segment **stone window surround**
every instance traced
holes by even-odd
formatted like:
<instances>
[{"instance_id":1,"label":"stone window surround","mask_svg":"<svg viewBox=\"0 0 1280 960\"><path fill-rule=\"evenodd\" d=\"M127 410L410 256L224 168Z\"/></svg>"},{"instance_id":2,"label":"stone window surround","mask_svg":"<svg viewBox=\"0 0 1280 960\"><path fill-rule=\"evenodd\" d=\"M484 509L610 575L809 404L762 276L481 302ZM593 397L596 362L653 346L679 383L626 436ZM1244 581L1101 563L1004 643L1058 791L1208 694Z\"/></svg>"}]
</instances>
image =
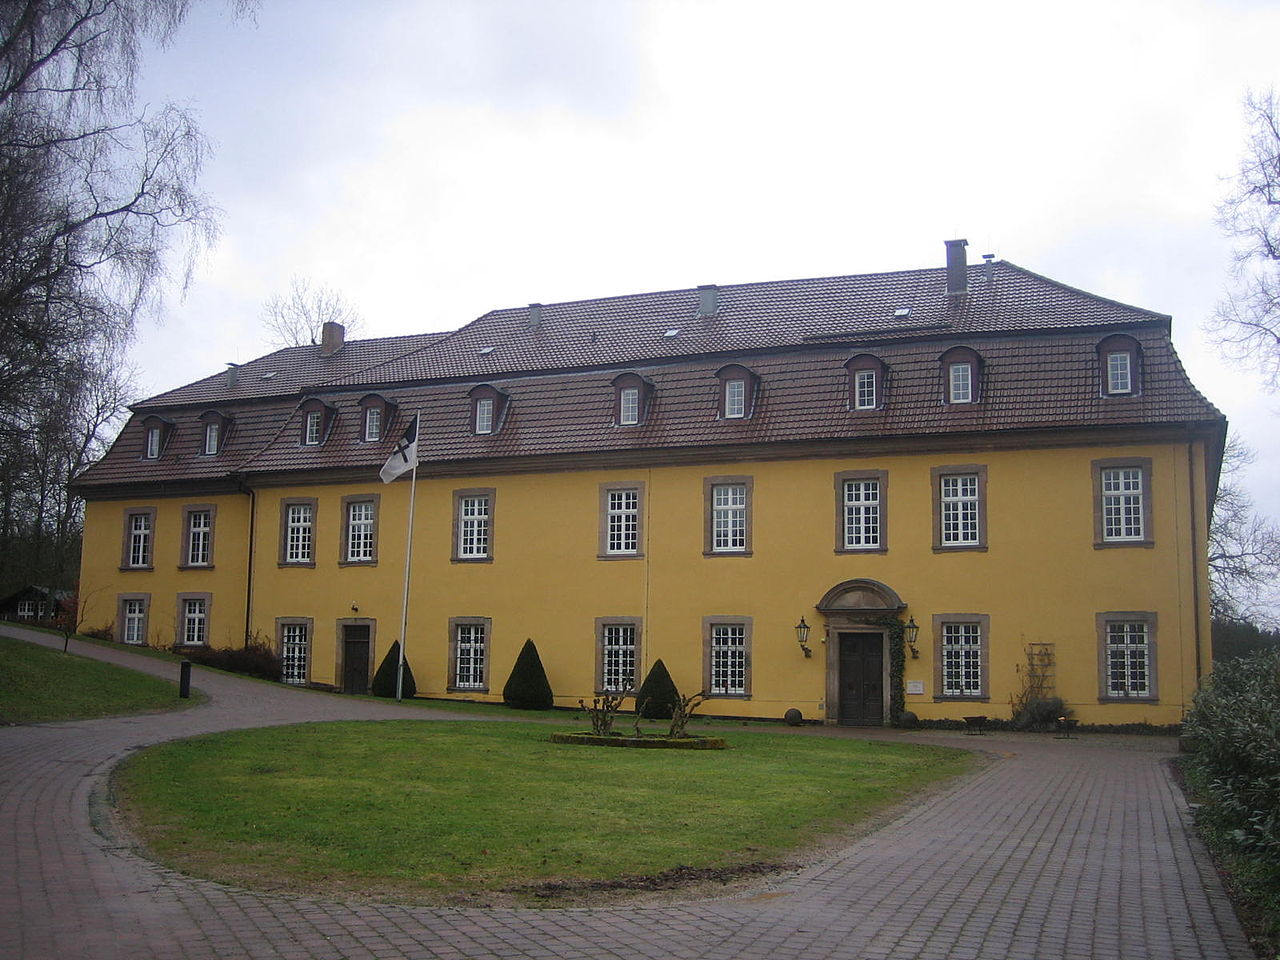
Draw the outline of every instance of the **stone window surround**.
<instances>
[{"instance_id":1,"label":"stone window surround","mask_svg":"<svg viewBox=\"0 0 1280 960\"><path fill-rule=\"evenodd\" d=\"M339 546L338 566L342 567L351 566L376 566L378 562L378 553L380 526L380 493L375 493L345 495L341 499L340 527L342 534ZM355 503L373 503L372 554L371 559L355 560L349 559L350 516L350 506Z\"/></svg>"},{"instance_id":2,"label":"stone window surround","mask_svg":"<svg viewBox=\"0 0 1280 960\"><path fill-rule=\"evenodd\" d=\"M475 488L455 489L452 493L452 508L451 563L492 563L495 555L495 534L496 488ZM460 551L461 517L462 498L478 496L488 496L488 549L484 556L461 556Z\"/></svg>"},{"instance_id":3,"label":"stone window surround","mask_svg":"<svg viewBox=\"0 0 1280 960\"><path fill-rule=\"evenodd\" d=\"M182 533L178 566L179 570L214 570L214 554L217 504L208 504L188 504L183 506L182 518ZM190 554L191 514L202 511L209 513L209 525L208 562L204 564L193 564L189 562Z\"/></svg>"},{"instance_id":4,"label":"stone window surround","mask_svg":"<svg viewBox=\"0 0 1280 960\"><path fill-rule=\"evenodd\" d=\"M212 623L212 604L213 594L209 592L179 592L177 596L175 615L175 648L195 646L210 646L209 642L212 635L211 627ZM204 600L204 640L202 644L186 644L185 639L185 624L186 616L185 605L187 600Z\"/></svg>"},{"instance_id":5,"label":"stone window surround","mask_svg":"<svg viewBox=\"0 0 1280 960\"><path fill-rule=\"evenodd\" d=\"M125 643L125 620L124 609L126 601L141 601L143 605L142 630L142 645L147 645L150 630L151 596L150 592L139 592L129 593L118 593L116 607L117 617L113 632L116 642Z\"/></svg>"},{"instance_id":6,"label":"stone window surround","mask_svg":"<svg viewBox=\"0 0 1280 960\"><path fill-rule=\"evenodd\" d=\"M1158 673L1158 617L1154 611L1108 611L1095 614L1098 643L1098 703L1142 703L1147 704L1159 702ZM1107 625L1116 622L1142 622L1146 624L1148 654L1147 667L1149 694L1141 697L1115 696L1109 692L1109 666L1107 654Z\"/></svg>"},{"instance_id":7,"label":"stone window surround","mask_svg":"<svg viewBox=\"0 0 1280 960\"><path fill-rule=\"evenodd\" d=\"M318 499L313 497L289 497L280 499L280 513L278 567L301 568L312 568L316 567L318 520L319 520ZM312 510L312 526L311 559L304 561L287 559L288 543L288 519L289 507L295 505L310 505Z\"/></svg>"},{"instance_id":8,"label":"stone window surround","mask_svg":"<svg viewBox=\"0 0 1280 960\"><path fill-rule=\"evenodd\" d=\"M753 518L754 480L752 476L732 475L703 477L704 506L704 557L750 557L753 552ZM744 485L746 490L745 505L745 542L742 550L713 550L714 527L713 523L714 507L713 488L727 485Z\"/></svg>"},{"instance_id":9,"label":"stone window surround","mask_svg":"<svg viewBox=\"0 0 1280 960\"><path fill-rule=\"evenodd\" d=\"M707 699L734 700L750 700L752 695L752 652L753 618L741 616L703 616L702 621L703 661L703 689L706 693ZM712 693L712 631L714 626L744 626L744 689L742 693Z\"/></svg>"},{"instance_id":10,"label":"stone window surround","mask_svg":"<svg viewBox=\"0 0 1280 960\"><path fill-rule=\"evenodd\" d=\"M119 569L123 571L149 571L154 569L157 533L157 507L126 507L123 512L123 528L121 562ZM150 529L146 564L131 565L131 534L132 518L137 515L147 515L150 519Z\"/></svg>"},{"instance_id":11,"label":"stone window surround","mask_svg":"<svg viewBox=\"0 0 1280 960\"><path fill-rule=\"evenodd\" d=\"M947 553L971 551L984 552L988 550L988 521L987 466L983 464L940 465L931 469L932 529L933 553ZM942 476L977 475L978 525L978 543L946 544L942 542L942 509L941 486Z\"/></svg>"},{"instance_id":12,"label":"stone window surround","mask_svg":"<svg viewBox=\"0 0 1280 960\"><path fill-rule=\"evenodd\" d=\"M837 471L834 475L835 507L835 554L861 554L886 553L888 549L888 471L864 469L858 470ZM845 482L859 480L877 480L879 484L879 545L874 547L859 547L853 548L845 546Z\"/></svg>"},{"instance_id":13,"label":"stone window surround","mask_svg":"<svg viewBox=\"0 0 1280 960\"><path fill-rule=\"evenodd\" d=\"M448 656L448 680L447 691L461 693L489 693L492 664L492 618L484 617L455 617L448 620L449 639ZM457 682L457 662L458 632L457 628L462 625L480 625L484 627L484 653L483 682L481 687L458 687Z\"/></svg>"},{"instance_id":14,"label":"stone window surround","mask_svg":"<svg viewBox=\"0 0 1280 960\"><path fill-rule=\"evenodd\" d=\"M633 693L637 691L642 680L641 675L643 632L643 618L627 616L595 617L595 693L599 695L619 692L605 690L603 684L604 662L604 628L608 626L632 626L635 632L635 674L631 688Z\"/></svg>"},{"instance_id":15,"label":"stone window surround","mask_svg":"<svg viewBox=\"0 0 1280 960\"><path fill-rule=\"evenodd\" d=\"M283 628L287 625L301 625L306 627L307 645L305 686L310 686L313 663L314 637L314 618L308 617L287 617L275 617L275 648L278 655L283 656Z\"/></svg>"},{"instance_id":16,"label":"stone window surround","mask_svg":"<svg viewBox=\"0 0 1280 960\"><path fill-rule=\"evenodd\" d=\"M645 536L646 481L608 481L599 483L598 540L597 560L629 560L644 558ZM633 552L616 552L612 553L608 552L609 494L614 491L634 490L637 494L637 549Z\"/></svg>"},{"instance_id":17,"label":"stone window surround","mask_svg":"<svg viewBox=\"0 0 1280 960\"><path fill-rule=\"evenodd\" d=\"M1114 457L1093 460L1091 464L1093 495L1094 549L1139 548L1151 549L1155 546L1153 520L1152 485L1152 459L1147 457ZM1124 540L1104 538L1102 475L1105 469L1137 468L1141 470L1142 484L1143 539Z\"/></svg>"},{"instance_id":18,"label":"stone window surround","mask_svg":"<svg viewBox=\"0 0 1280 960\"><path fill-rule=\"evenodd\" d=\"M933 702L956 702L961 701L990 702L990 615L974 613L945 613L932 615L934 658L934 692ZM943 693L943 624L975 624L979 624L981 659L981 696L962 695L947 695Z\"/></svg>"}]
</instances>

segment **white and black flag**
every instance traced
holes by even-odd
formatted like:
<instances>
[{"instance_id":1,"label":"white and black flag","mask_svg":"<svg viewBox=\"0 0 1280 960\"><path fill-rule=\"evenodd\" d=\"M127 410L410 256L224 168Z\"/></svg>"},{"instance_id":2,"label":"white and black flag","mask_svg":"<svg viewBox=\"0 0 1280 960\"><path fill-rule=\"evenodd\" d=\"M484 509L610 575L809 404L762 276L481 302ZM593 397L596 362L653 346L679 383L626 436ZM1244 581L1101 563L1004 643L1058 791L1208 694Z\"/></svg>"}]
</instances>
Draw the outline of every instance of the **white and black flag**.
<instances>
[{"instance_id":1,"label":"white and black flag","mask_svg":"<svg viewBox=\"0 0 1280 960\"><path fill-rule=\"evenodd\" d=\"M390 456L380 471L380 478L385 483L390 483L402 474L415 468L418 462L418 438L419 414L415 414Z\"/></svg>"}]
</instances>

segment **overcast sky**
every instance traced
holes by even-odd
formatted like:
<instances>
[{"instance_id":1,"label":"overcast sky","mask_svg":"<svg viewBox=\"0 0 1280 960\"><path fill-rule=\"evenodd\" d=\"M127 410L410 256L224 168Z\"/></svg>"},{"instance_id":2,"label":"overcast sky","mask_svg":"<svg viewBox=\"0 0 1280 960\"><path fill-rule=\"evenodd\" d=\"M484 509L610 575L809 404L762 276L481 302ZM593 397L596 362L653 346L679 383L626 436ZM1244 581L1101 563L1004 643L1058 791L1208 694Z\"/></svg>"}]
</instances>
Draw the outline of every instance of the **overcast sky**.
<instances>
[{"instance_id":1,"label":"overcast sky","mask_svg":"<svg viewBox=\"0 0 1280 960\"><path fill-rule=\"evenodd\" d=\"M1280 397L1262 393L1257 378L1221 363L1201 328L1227 283L1231 257L1213 218L1243 149L1242 95L1276 83L1280 6L1259 2L898 3L675 0L263 0L255 22L233 22L222 2L196 7L174 44L147 57L141 94L151 104L171 99L192 106L216 149L203 184L222 211L222 237L200 264L185 298L170 297L159 323L143 324L135 351L145 395L177 386L267 352L260 308L296 274L340 290L365 317L364 337L453 329L490 309L672 288L941 266L944 239L967 237L972 261L989 252L1065 283L1174 316L1174 340L1193 379L1259 453L1248 484L1269 513L1280 516Z\"/></svg>"}]
</instances>

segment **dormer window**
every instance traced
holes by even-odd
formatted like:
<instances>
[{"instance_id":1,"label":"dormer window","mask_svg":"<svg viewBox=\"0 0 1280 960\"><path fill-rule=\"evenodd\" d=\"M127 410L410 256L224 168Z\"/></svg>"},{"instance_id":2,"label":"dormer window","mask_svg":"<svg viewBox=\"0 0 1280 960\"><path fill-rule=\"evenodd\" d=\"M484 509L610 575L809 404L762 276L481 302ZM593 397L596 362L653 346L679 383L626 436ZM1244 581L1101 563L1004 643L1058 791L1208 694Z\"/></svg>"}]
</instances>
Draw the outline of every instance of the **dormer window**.
<instances>
[{"instance_id":1,"label":"dormer window","mask_svg":"<svg viewBox=\"0 0 1280 960\"><path fill-rule=\"evenodd\" d=\"M718 416L723 419L746 419L752 416L755 398L758 389L759 379L750 369L737 364L730 364L717 371L716 375L720 382Z\"/></svg>"},{"instance_id":2,"label":"dormer window","mask_svg":"<svg viewBox=\"0 0 1280 960\"><path fill-rule=\"evenodd\" d=\"M173 422L152 414L143 420L143 459L158 459L167 447L174 429Z\"/></svg>"},{"instance_id":3,"label":"dormer window","mask_svg":"<svg viewBox=\"0 0 1280 960\"><path fill-rule=\"evenodd\" d=\"M509 405L509 395L489 384L482 384L472 389L469 394L471 401L471 427L474 435L491 435L499 432L502 428Z\"/></svg>"},{"instance_id":4,"label":"dormer window","mask_svg":"<svg viewBox=\"0 0 1280 960\"><path fill-rule=\"evenodd\" d=\"M360 405L359 438L361 442L378 442L384 437L394 415L396 406L380 394L370 393L361 398Z\"/></svg>"},{"instance_id":5,"label":"dormer window","mask_svg":"<svg viewBox=\"0 0 1280 960\"><path fill-rule=\"evenodd\" d=\"M365 408L364 415L363 441L369 442L381 440L382 430L382 409L377 407Z\"/></svg>"},{"instance_id":6,"label":"dormer window","mask_svg":"<svg viewBox=\"0 0 1280 960\"><path fill-rule=\"evenodd\" d=\"M949 349L943 354L941 360L944 388L944 399L947 404L968 404L978 402L981 396L982 361L979 355L971 348L960 346Z\"/></svg>"},{"instance_id":7,"label":"dormer window","mask_svg":"<svg viewBox=\"0 0 1280 960\"><path fill-rule=\"evenodd\" d=\"M204 433L204 439L202 451L205 455L214 455L218 452L220 440L220 424L215 421L206 423Z\"/></svg>"},{"instance_id":8,"label":"dormer window","mask_svg":"<svg viewBox=\"0 0 1280 960\"><path fill-rule=\"evenodd\" d=\"M159 457L161 445L161 436L162 432L160 426L153 426L146 429L146 440L145 457L148 459L155 459Z\"/></svg>"},{"instance_id":9,"label":"dormer window","mask_svg":"<svg viewBox=\"0 0 1280 960\"><path fill-rule=\"evenodd\" d=\"M618 421L620 425L635 425L639 423L640 399L640 392L638 387L626 387L619 392L619 410Z\"/></svg>"},{"instance_id":10,"label":"dormer window","mask_svg":"<svg viewBox=\"0 0 1280 960\"><path fill-rule=\"evenodd\" d=\"M1098 344L1100 375L1100 391L1103 396L1133 396L1139 394L1141 349L1135 339L1126 335L1114 335L1106 338Z\"/></svg>"},{"instance_id":11,"label":"dormer window","mask_svg":"<svg viewBox=\"0 0 1280 960\"><path fill-rule=\"evenodd\" d=\"M215 410L210 410L201 415L199 419L201 424L200 441L200 454L206 456L214 456L219 454L225 444L230 423L230 419L220 412Z\"/></svg>"},{"instance_id":12,"label":"dormer window","mask_svg":"<svg viewBox=\"0 0 1280 960\"><path fill-rule=\"evenodd\" d=\"M301 430L301 443L306 446L314 446L323 444L330 433L336 414L335 409L318 398L313 397L303 401L300 407L302 413Z\"/></svg>"},{"instance_id":13,"label":"dormer window","mask_svg":"<svg viewBox=\"0 0 1280 960\"><path fill-rule=\"evenodd\" d=\"M615 377L612 384L614 389L613 418L615 424L619 426L638 426L646 421L654 390L653 384L642 376L633 372L626 372Z\"/></svg>"},{"instance_id":14,"label":"dormer window","mask_svg":"<svg viewBox=\"0 0 1280 960\"><path fill-rule=\"evenodd\" d=\"M849 409L857 411L875 410L883 406L886 375L886 367L879 358L868 354L862 354L852 358L845 364L849 377Z\"/></svg>"}]
</instances>

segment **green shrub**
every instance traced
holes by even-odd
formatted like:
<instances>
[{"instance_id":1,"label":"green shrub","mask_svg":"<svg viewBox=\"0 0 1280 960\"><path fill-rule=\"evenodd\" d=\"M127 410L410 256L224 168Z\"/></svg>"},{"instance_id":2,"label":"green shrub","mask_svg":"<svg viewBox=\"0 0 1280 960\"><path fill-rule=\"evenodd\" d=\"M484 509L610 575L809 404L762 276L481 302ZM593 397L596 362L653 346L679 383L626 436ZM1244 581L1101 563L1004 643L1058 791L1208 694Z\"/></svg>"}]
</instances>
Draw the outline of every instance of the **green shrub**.
<instances>
[{"instance_id":1,"label":"green shrub","mask_svg":"<svg viewBox=\"0 0 1280 960\"><path fill-rule=\"evenodd\" d=\"M262 642L250 642L241 648L217 649L203 647L181 647L174 651L181 656L195 663L235 673L276 681L281 680L282 662L272 647Z\"/></svg>"},{"instance_id":2,"label":"green shrub","mask_svg":"<svg viewBox=\"0 0 1280 960\"><path fill-rule=\"evenodd\" d=\"M395 641L376 672L371 685L371 694L377 697L392 698L396 697L396 687L397 671L400 654L400 642ZM404 667L401 693L403 698L412 698L416 693L416 684L407 658Z\"/></svg>"},{"instance_id":3,"label":"green shrub","mask_svg":"<svg viewBox=\"0 0 1280 960\"><path fill-rule=\"evenodd\" d=\"M645 719L671 719L674 706L679 700L679 693L663 661L659 659L653 664L636 695L636 708Z\"/></svg>"},{"instance_id":4,"label":"green shrub","mask_svg":"<svg viewBox=\"0 0 1280 960\"><path fill-rule=\"evenodd\" d=\"M536 647L532 639L527 639L518 656L503 690L503 701L507 706L519 709L541 710L553 708L553 693Z\"/></svg>"},{"instance_id":5,"label":"green shrub","mask_svg":"<svg viewBox=\"0 0 1280 960\"><path fill-rule=\"evenodd\" d=\"M1045 731L1054 729L1059 718L1069 717L1072 712L1061 698L1056 696L1045 698L1035 698L1027 700L1012 719L1012 729L1017 730Z\"/></svg>"}]
</instances>

